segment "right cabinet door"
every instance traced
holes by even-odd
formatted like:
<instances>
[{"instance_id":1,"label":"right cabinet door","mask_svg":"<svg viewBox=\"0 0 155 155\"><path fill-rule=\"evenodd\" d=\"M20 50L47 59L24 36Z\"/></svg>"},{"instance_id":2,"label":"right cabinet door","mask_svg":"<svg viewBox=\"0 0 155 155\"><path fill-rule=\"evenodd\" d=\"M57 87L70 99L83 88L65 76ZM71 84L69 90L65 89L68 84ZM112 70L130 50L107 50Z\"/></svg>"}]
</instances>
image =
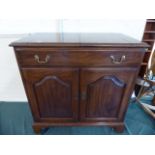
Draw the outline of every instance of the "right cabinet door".
<instances>
[{"instance_id":1,"label":"right cabinet door","mask_svg":"<svg viewBox=\"0 0 155 155\"><path fill-rule=\"evenodd\" d=\"M80 117L81 121L123 121L123 117L127 108L129 98L130 98L134 84L135 78L137 73L137 69L133 68L83 68L82 70L81 68L80 79Z\"/></svg>"}]
</instances>

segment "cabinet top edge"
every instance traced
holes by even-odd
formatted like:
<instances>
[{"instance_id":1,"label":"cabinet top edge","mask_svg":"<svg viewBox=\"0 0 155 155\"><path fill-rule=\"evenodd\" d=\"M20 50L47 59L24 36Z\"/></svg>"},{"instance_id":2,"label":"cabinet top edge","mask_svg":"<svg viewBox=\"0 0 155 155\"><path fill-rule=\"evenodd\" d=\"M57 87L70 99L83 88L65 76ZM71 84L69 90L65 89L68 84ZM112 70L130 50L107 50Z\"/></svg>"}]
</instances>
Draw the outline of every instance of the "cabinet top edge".
<instances>
[{"instance_id":1,"label":"cabinet top edge","mask_svg":"<svg viewBox=\"0 0 155 155\"><path fill-rule=\"evenodd\" d=\"M27 36L21 39L11 43L10 46L17 47L15 46L20 46L20 47L24 46L31 47L61 47L65 46L78 47L142 47L147 48L150 46L149 45L143 42L137 40L131 37L127 36L123 34L115 33L36 33L34 34L30 34Z\"/></svg>"}]
</instances>

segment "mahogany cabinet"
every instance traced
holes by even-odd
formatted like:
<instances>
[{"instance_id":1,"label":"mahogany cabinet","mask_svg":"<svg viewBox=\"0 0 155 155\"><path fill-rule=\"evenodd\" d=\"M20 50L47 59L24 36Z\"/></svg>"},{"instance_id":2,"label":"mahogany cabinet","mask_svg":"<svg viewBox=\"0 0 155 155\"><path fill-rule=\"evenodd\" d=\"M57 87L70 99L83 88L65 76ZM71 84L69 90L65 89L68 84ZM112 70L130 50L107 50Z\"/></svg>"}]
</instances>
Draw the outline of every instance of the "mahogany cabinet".
<instances>
[{"instance_id":1,"label":"mahogany cabinet","mask_svg":"<svg viewBox=\"0 0 155 155\"><path fill-rule=\"evenodd\" d=\"M42 33L40 34L33 34L23 39L10 43L14 48L21 75L31 110L33 115L34 121L33 127L35 132L38 133L43 128L55 126L92 126L105 125L113 127L116 131L120 132L124 130L124 125L123 121L130 97L134 87L135 83L144 54L148 47L149 46L125 35L118 34L88 33L90 34L82 33L61 33L57 34L53 33Z\"/></svg>"}]
</instances>

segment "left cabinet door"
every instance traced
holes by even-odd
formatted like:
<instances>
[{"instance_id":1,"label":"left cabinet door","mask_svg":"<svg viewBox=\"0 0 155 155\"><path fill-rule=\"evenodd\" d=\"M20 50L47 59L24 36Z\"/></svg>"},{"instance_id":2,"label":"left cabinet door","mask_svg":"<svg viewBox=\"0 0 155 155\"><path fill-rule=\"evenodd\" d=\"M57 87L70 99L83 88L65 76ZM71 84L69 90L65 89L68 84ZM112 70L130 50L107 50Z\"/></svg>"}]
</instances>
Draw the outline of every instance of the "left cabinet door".
<instances>
[{"instance_id":1,"label":"left cabinet door","mask_svg":"<svg viewBox=\"0 0 155 155\"><path fill-rule=\"evenodd\" d=\"M26 91L34 119L34 121L45 122L68 122L77 121L78 117L78 104L79 100L78 95L79 97L78 91L79 93L78 82L79 72L77 68L23 68L22 71L23 78L25 85Z\"/></svg>"}]
</instances>

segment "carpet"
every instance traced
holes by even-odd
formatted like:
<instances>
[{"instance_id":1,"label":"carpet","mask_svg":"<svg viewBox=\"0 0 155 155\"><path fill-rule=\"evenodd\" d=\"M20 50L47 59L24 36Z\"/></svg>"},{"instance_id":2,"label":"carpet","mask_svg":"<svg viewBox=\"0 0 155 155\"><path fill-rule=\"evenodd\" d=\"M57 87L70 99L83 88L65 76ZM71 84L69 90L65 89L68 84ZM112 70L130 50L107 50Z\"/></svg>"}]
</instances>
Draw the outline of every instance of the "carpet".
<instances>
[{"instance_id":1,"label":"carpet","mask_svg":"<svg viewBox=\"0 0 155 155\"><path fill-rule=\"evenodd\" d=\"M123 133L119 133L115 132L112 128L103 126L99 127L52 127L47 130L43 130L42 133L44 135L154 135L155 133L155 120L148 115L144 111L138 104L134 103L130 103L126 114L125 121L125 125L126 127ZM3 135L34 135L35 133L33 132L32 125L33 121L29 106L27 102L0 102L0 134Z\"/></svg>"}]
</instances>

